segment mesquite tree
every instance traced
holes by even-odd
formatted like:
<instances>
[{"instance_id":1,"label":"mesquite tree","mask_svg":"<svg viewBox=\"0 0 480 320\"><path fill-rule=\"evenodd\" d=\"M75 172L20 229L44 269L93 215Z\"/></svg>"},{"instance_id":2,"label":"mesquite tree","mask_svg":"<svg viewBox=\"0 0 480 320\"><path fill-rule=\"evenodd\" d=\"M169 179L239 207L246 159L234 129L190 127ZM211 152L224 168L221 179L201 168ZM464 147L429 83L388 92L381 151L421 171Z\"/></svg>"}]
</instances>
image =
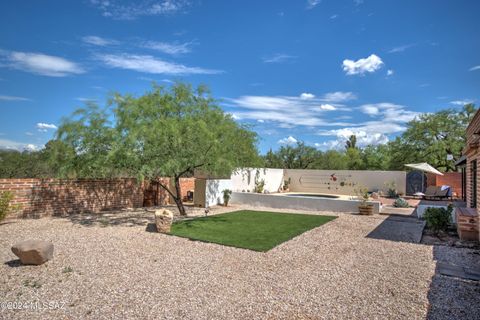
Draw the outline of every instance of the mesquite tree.
<instances>
[{"instance_id":1,"label":"mesquite tree","mask_svg":"<svg viewBox=\"0 0 480 320\"><path fill-rule=\"evenodd\" d=\"M169 88L153 85L152 90L139 97L128 95L115 94L105 111L93 104L78 110L69 118L64 120L57 133L57 138L76 150L75 155L64 163L65 172L77 172L79 176L89 177L135 176L141 179L155 180L159 177L168 177L173 180L173 188L160 181L160 185L173 199L182 215L186 214L181 197L180 178L193 175L196 170L215 175L228 175L237 168L254 164L258 161L258 152L256 148L257 135L246 127L238 123L218 106L205 87L201 86L194 91L190 85L177 83Z\"/></svg>"}]
</instances>

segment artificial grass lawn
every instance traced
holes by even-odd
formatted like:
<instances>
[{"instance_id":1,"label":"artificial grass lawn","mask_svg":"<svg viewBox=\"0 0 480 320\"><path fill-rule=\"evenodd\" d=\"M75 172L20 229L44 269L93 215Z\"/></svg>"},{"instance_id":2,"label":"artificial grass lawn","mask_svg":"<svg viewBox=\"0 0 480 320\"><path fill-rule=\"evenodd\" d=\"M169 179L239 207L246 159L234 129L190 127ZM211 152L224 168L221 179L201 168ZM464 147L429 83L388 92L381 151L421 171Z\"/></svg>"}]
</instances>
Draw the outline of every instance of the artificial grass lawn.
<instances>
[{"instance_id":1,"label":"artificial grass lawn","mask_svg":"<svg viewBox=\"0 0 480 320\"><path fill-rule=\"evenodd\" d=\"M170 234L195 240L217 243L224 245L264 252L269 250L282 243L309 230L326 223L336 218L333 216L327 216L300 214L280 213L257 211L242 210L213 216L203 217L177 222L172 225Z\"/></svg>"}]
</instances>

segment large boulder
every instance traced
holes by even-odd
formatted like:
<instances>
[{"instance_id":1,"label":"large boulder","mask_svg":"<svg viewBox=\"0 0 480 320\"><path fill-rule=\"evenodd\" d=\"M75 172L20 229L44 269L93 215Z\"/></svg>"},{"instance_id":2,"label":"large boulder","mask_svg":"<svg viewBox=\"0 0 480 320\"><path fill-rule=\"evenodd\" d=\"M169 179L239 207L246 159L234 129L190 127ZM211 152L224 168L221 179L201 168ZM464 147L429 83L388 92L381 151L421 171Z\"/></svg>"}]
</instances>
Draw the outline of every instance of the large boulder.
<instances>
[{"instance_id":1,"label":"large boulder","mask_svg":"<svg viewBox=\"0 0 480 320\"><path fill-rule=\"evenodd\" d=\"M160 209L155 211L155 221L156 227L158 232L163 233L169 233L171 229L171 227L173 220L173 213L169 210L164 209Z\"/></svg>"},{"instance_id":2,"label":"large boulder","mask_svg":"<svg viewBox=\"0 0 480 320\"><path fill-rule=\"evenodd\" d=\"M53 258L53 253L54 247L52 243L46 241L38 240L27 240L22 242L15 244L11 249L14 254L19 257L22 264L40 265Z\"/></svg>"}]
</instances>

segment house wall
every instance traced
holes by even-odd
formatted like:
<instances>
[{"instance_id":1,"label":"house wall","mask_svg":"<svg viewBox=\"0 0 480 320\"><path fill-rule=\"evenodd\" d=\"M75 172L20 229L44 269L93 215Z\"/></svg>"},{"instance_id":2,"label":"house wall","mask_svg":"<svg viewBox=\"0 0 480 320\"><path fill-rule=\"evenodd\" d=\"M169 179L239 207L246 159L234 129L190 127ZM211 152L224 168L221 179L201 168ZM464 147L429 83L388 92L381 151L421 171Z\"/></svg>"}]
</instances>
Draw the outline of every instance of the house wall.
<instances>
[{"instance_id":1,"label":"house wall","mask_svg":"<svg viewBox=\"0 0 480 320\"><path fill-rule=\"evenodd\" d=\"M381 171L347 170L310 170L286 169L284 179L286 180L290 179L290 191L295 192L328 193L332 194L355 195L355 190L361 187L365 187L372 191L380 190L387 191L386 182L395 181L397 192L405 194L406 190L406 171Z\"/></svg>"},{"instance_id":2,"label":"house wall","mask_svg":"<svg viewBox=\"0 0 480 320\"><path fill-rule=\"evenodd\" d=\"M480 172L479 168L480 160L480 152L479 148L480 142L480 138L477 133L480 133L480 110L478 110L467 128L466 133L466 146L463 151L467 158L466 171L466 188L467 190L466 195L466 199L467 207L471 208L473 207L480 208ZM477 192L477 198L476 202L473 201L472 176L472 162L476 160L477 162L477 171L476 175L477 183L476 194ZM478 231L480 228L480 218L479 220ZM480 241L480 234L479 239Z\"/></svg>"},{"instance_id":3,"label":"house wall","mask_svg":"<svg viewBox=\"0 0 480 320\"><path fill-rule=\"evenodd\" d=\"M480 181L480 176L478 168L480 162L479 137L474 134L480 131L480 114L478 110L468 127L466 133L467 142L465 147L464 152L467 158L466 172L467 186L467 190L466 194L467 198L467 207L479 207L480 186L478 182ZM477 200L475 204L473 203L472 180L472 162L477 159Z\"/></svg>"}]
</instances>

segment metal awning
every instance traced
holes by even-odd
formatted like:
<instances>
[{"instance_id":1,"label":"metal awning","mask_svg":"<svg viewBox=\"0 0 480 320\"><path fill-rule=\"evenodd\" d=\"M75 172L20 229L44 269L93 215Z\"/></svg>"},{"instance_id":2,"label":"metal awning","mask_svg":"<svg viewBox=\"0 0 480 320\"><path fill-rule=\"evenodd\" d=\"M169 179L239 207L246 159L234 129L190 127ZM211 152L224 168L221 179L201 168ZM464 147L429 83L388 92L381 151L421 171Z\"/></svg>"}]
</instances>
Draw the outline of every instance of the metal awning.
<instances>
[{"instance_id":1,"label":"metal awning","mask_svg":"<svg viewBox=\"0 0 480 320\"><path fill-rule=\"evenodd\" d=\"M456 168L457 167L461 166L466 165L466 161L467 159L466 155L462 155L455 163Z\"/></svg>"}]
</instances>

